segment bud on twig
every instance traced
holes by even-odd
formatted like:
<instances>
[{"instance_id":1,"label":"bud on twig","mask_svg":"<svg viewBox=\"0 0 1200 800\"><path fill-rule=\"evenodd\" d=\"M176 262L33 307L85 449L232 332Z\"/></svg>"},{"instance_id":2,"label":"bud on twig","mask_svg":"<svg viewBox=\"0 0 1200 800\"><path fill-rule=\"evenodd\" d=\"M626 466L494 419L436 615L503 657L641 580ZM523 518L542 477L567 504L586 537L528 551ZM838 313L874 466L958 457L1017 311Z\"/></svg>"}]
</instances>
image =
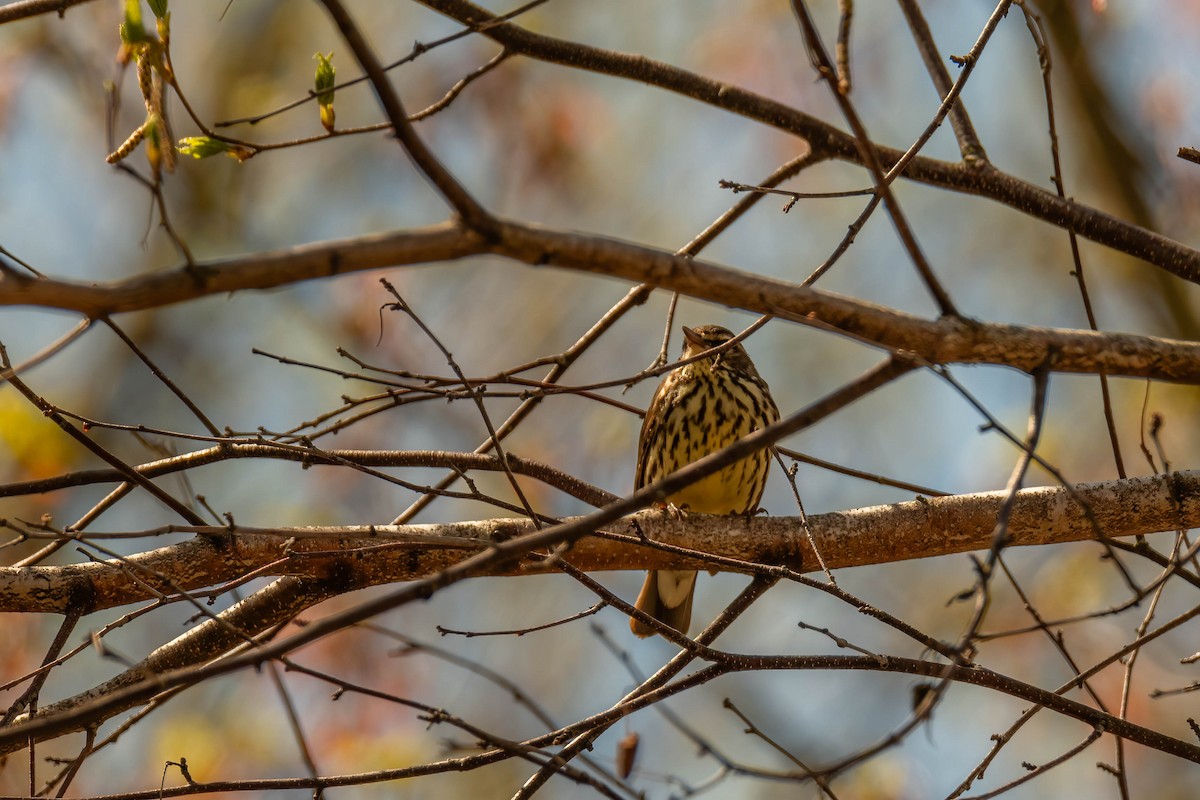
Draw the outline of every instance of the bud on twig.
<instances>
[{"instance_id":1,"label":"bud on twig","mask_svg":"<svg viewBox=\"0 0 1200 800\"><path fill-rule=\"evenodd\" d=\"M315 77L315 89L320 111L320 117L322 125L328 132L333 133L335 128L335 113L333 109L335 77L336 71L331 62L333 51L327 55L317 52L314 57L318 62Z\"/></svg>"}]
</instances>

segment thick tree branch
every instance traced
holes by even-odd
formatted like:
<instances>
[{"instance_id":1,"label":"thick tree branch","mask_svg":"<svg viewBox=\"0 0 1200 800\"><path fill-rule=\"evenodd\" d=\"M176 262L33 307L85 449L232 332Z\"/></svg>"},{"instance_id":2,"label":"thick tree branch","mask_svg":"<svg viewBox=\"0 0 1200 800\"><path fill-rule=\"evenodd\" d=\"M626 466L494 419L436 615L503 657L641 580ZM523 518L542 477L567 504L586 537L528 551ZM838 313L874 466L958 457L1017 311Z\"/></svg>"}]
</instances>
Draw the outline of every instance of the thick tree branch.
<instances>
[{"instance_id":1,"label":"thick tree branch","mask_svg":"<svg viewBox=\"0 0 1200 800\"><path fill-rule=\"evenodd\" d=\"M28 305L77 311L91 317L162 307L211 295L250 289L267 289L347 273L384 267L452 260L487 252L482 239L459 226L449 223L398 233L362 237L231 258L151 273L112 283L62 281L6 273L0 276L0 305Z\"/></svg>"},{"instance_id":2,"label":"thick tree branch","mask_svg":"<svg viewBox=\"0 0 1200 800\"><path fill-rule=\"evenodd\" d=\"M550 265L651 284L701 299L841 331L893 351L908 351L927 363L992 363L1030 371L1049 363L1054 371L1094 373L1200 384L1200 343L1134 335L978 322L967 319L929 320L866 302L603 236L564 232L511 222L500 222L494 243L452 224L390 234L314 244L290 249L216 261L103 284L44 279L8 274L0 277L0 305L31 305L77 311L93 317L163 306L204 296L248 289L265 289L353 271L443 261L490 253L534 265Z\"/></svg>"},{"instance_id":3,"label":"thick tree branch","mask_svg":"<svg viewBox=\"0 0 1200 800\"><path fill-rule=\"evenodd\" d=\"M0 567L0 612L65 612L82 604L97 610L155 598L153 590L171 593L168 576L179 589L197 590L236 580L251 571L339 583L345 590L428 577L477 553L534 531L527 519L495 519L469 522L395 526L351 526L259 529L230 529L175 526L168 530L203 534L193 540L137 554L121 560L60 566ZM634 524L653 541L750 563L783 565L798 571L813 571L817 562L798 518L758 516L751 519L689 515L683 518L648 510L604 527L614 538L587 536L562 557L583 572L697 567L697 562L681 555L642 545ZM1017 493L1009 524L1010 546L1032 546L1094 539L1097 530L1075 497L1086 503L1104 535L1115 538L1200 526L1200 470L1073 486L1031 488ZM991 545L996 516L1009 493L999 491L919 500L808 516L812 539L830 569L884 563L986 549ZM537 555L521 560L494 564L477 575L523 575L555 573L555 566ZM132 569L140 582L128 580Z\"/></svg>"}]
</instances>

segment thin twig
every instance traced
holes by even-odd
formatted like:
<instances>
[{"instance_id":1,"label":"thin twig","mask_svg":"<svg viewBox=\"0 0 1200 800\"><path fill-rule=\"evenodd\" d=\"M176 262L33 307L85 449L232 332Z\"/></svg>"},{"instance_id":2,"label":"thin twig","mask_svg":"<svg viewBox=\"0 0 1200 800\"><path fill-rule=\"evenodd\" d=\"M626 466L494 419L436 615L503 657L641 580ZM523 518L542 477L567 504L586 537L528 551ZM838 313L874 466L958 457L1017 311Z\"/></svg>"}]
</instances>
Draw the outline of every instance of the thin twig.
<instances>
[{"instance_id":1,"label":"thin twig","mask_svg":"<svg viewBox=\"0 0 1200 800\"><path fill-rule=\"evenodd\" d=\"M371 47L351 15L339 0L321 0L359 62L374 88L384 112L391 124L396 137L416 166L455 211L465 225L472 230L489 235L495 230L495 219L444 166L416 133L398 96Z\"/></svg>"}]
</instances>

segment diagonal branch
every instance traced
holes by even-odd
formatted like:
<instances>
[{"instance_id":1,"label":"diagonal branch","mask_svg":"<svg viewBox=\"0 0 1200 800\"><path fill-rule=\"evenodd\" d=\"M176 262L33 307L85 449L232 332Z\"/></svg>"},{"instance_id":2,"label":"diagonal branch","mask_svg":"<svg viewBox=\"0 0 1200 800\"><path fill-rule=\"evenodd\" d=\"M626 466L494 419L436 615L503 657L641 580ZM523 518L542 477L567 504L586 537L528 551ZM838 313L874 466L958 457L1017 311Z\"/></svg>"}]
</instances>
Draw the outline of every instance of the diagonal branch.
<instances>
[{"instance_id":1,"label":"diagonal branch","mask_svg":"<svg viewBox=\"0 0 1200 800\"><path fill-rule=\"evenodd\" d=\"M920 55L940 98L944 100L950 95L954 83L944 63L927 22L916 0L898 0L898 4L904 16ZM986 161L987 157L984 148L961 100L956 100L949 113L952 126L964 161ZM965 66L974 66L974 59Z\"/></svg>"},{"instance_id":2,"label":"diagonal branch","mask_svg":"<svg viewBox=\"0 0 1200 800\"><path fill-rule=\"evenodd\" d=\"M640 55L608 50L532 32L512 22L506 22L468 0L418 0L423 5L467 25L481 26L481 33L518 55L659 87L798 136L808 141L817 157L861 163L854 137L818 118L758 94ZM918 156L908 167L904 176L923 183L984 197L1145 261L1192 282L1200 282L1200 252L1168 238L1078 202L1068 200L979 162L956 164ZM883 169L888 169L902 157L902 150L875 144Z\"/></svg>"},{"instance_id":3,"label":"diagonal branch","mask_svg":"<svg viewBox=\"0 0 1200 800\"><path fill-rule=\"evenodd\" d=\"M936 276L884 175L885 171L879 160L879 153L847 93L840 91L836 71L829 57L803 0L792 0L792 7L799 24L813 66L820 78L826 82L846 121L854 134L854 140L861 161L870 173L877 195L881 197L899 239L922 280L936 301L942 316L961 316L952 300Z\"/></svg>"},{"instance_id":4,"label":"diagonal branch","mask_svg":"<svg viewBox=\"0 0 1200 800\"><path fill-rule=\"evenodd\" d=\"M377 57L352 17L339 0L319 0L325 7L369 79L397 138L413 162L453 208L467 227L485 234L490 230L494 222L493 218L437 158L417 134L396 92Z\"/></svg>"}]
</instances>

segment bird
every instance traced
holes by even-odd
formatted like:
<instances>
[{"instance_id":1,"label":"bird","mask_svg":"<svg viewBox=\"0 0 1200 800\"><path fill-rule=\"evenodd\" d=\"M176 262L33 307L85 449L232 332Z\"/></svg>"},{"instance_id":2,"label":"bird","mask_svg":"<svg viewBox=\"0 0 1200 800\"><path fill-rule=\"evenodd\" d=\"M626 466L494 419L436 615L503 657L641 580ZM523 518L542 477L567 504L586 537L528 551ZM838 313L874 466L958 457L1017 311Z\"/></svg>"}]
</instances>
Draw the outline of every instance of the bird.
<instances>
[{"instance_id":1,"label":"bird","mask_svg":"<svg viewBox=\"0 0 1200 800\"><path fill-rule=\"evenodd\" d=\"M665 375L654 395L645 416L639 438L635 489L641 488L778 420L780 414L767 386L740 342L718 353L677 367ZM767 481L770 453L763 448L667 497L667 507L704 514L747 515L756 512ZM689 627L697 573L692 570L653 570L648 573L635 605L640 610L686 636ZM735 334L719 325L705 325L694 328L682 326L684 341L681 362L731 341ZM631 616L630 627L635 636L646 638L658 631Z\"/></svg>"}]
</instances>

